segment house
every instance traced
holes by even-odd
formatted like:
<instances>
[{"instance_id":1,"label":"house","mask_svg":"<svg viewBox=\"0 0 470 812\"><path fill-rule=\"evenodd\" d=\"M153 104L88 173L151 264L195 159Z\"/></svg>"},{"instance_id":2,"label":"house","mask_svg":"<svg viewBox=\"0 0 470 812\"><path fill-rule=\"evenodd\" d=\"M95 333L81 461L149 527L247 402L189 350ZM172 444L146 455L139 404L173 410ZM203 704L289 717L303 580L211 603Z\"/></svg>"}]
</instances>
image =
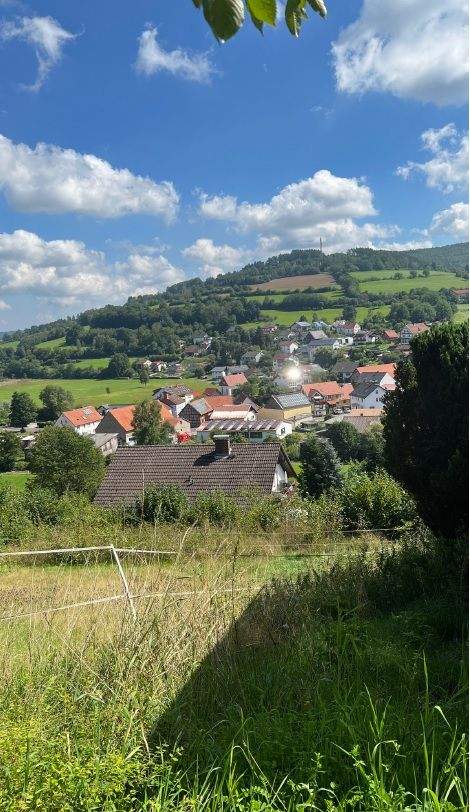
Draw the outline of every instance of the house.
<instances>
[{"instance_id":1,"label":"house","mask_svg":"<svg viewBox=\"0 0 470 812\"><path fill-rule=\"evenodd\" d=\"M386 363L384 364L377 364L365 365L356 367L351 377L353 383L358 383L364 378L361 376L372 374L376 375L380 373L384 375L387 374L394 380L395 379L396 363Z\"/></svg>"},{"instance_id":2,"label":"house","mask_svg":"<svg viewBox=\"0 0 470 812\"><path fill-rule=\"evenodd\" d=\"M198 398L186 403L179 413L180 418L186 421L192 429L197 428L207 421L214 408L208 404L205 398Z\"/></svg>"},{"instance_id":3,"label":"house","mask_svg":"<svg viewBox=\"0 0 470 812\"><path fill-rule=\"evenodd\" d=\"M366 344L375 343L377 340L377 336L373 332L366 330L359 330L354 336L353 340L355 344L362 344L362 345Z\"/></svg>"},{"instance_id":4,"label":"house","mask_svg":"<svg viewBox=\"0 0 470 812\"><path fill-rule=\"evenodd\" d=\"M350 381L353 374L357 368L356 363L348 361L344 361L338 360L331 369L331 373L333 377L337 380L341 382L345 382Z\"/></svg>"},{"instance_id":5,"label":"house","mask_svg":"<svg viewBox=\"0 0 470 812\"><path fill-rule=\"evenodd\" d=\"M257 410L249 403L240 403L220 407L216 409L214 409L210 417L210 421L217 420L238 419L240 420L251 421L256 418Z\"/></svg>"},{"instance_id":6,"label":"house","mask_svg":"<svg viewBox=\"0 0 470 812\"><path fill-rule=\"evenodd\" d=\"M314 360L317 350L325 348L332 350L340 349L342 345L342 339L339 337L328 337L326 338L314 339L300 348L300 352L303 357L307 357L310 361Z\"/></svg>"},{"instance_id":7,"label":"house","mask_svg":"<svg viewBox=\"0 0 470 812\"><path fill-rule=\"evenodd\" d=\"M374 425L382 425L383 410L380 408L368 408L364 409L357 409L346 414L336 415L325 422L326 426L339 422L346 423L354 427L359 433L364 434L368 432Z\"/></svg>"},{"instance_id":8,"label":"house","mask_svg":"<svg viewBox=\"0 0 470 812\"><path fill-rule=\"evenodd\" d=\"M393 329L385 329L382 333L382 338L386 341L391 343L396 342L399 338L399 334Z\"/></svg>"},{"instance_id":9,"label":"house","mask_svg":"<svg viewBox=\"0 0 470 812\"><path fill-rule=\"evenodd\" d=\"M244 436L250 442L262 442L271 438L282 439L292 433L292 424L286 421L274 420L257 420L248 421L236 419L212 419L197 431L197 438L205 443L211 437L211 433L215 431L228 434L235 434Z\"/></svg>"},{"instance_id":10,"label":"house","mask_svg":"<svg viewBox=\"0 0 470 812\"><path fill-rule=\"evenodd\" d=\"M325 333L323 329L317 329L319 330L314 329L309 331L308 332L305 337L307 341L308 342L316 340L324 339L328 337L326 333Z\"/></svg>"},{"instance_id":11,"label":"house","mask_svg":"<svg viewBox=\"0 0 470 812\"><path fill-rule=\"evenodd\" d=\"M339 384L335 381L326 381L307 384L302 386L302 390L312 402L334 408L349 408L350 404L350 398L353 387L351 383Z\"/></svg>"},{"instance_id":12,"label":"house","mask_svg":"<svg viewBox=\"0 0 470 812\"><path fill-rule=\"evenodd\" d=\"M347 321L342 319L335 321L332 325L338 334L348 336L353 336L360 331L361 327L358 323Z\"/></svg>"},{"instance_id":13,"label":"house","mask_svg":"<svg viewBox=\"0 0 470 812\"><path fill-rule=\"evenodd\" d=\"M213 367L210 371L210 376L213 381L219 381L224 375L229 374L233 374L244 373L248 371L249 367L245 364L238 365L220 366Z\"/></svg>"},{"instance_id":14,"label":"house","mask_svg":"<svg viewBox=\"0 0 470 812\"><path fill-rule=\"evenodd\" d=\"M153 398L165 403L176 414L178 414L186 403L190 402L194 397L194 392L189 387L182 385L169 385L153 390Z\"/></svg>"},{"instance_id":15,"label":"house","mask_svg":"<svg viewBox=\"0 0 470 812\"><path fill-rule=\"evenodd\" d=\"M107 457L114 453L118 447L118 433L94 433L90 438L97 449L100 450L103 456Z\"/></svg>"},{"instance_id":16,"label":"house","mask_svg":"<svg viewBox=\"0 0 470 812\"><path fill-rule=\"evenodd\" d=\"M287 363L292 364L298 365L300 363L298 358L291 356L287 353L283 352L279 352L274 355L273 360L273 370L279 370L284 367Z\"/></svg>"},{"instance_id":17,"label":"house","mask_svg":"<svg viewBox=\"0 0 470 812\"><path fill-rule=\"evenodd\" d=\"M302 336L307 335L308 331L312 329L312 324L307 321L296 321L290 326L290 330L297 335Z\"/></svg>"},{"instance_id":18,"label":"house","mask_svg":"<svg viewBox=\"0 0 470 812\"><path fill-rule=\"evenodd\" d=\"M427 331L430 329L428 324L422 323L410 324L405 325L402 329L400 333L400 340L403 345L408 345L415 336Z\"/></svg>"},{"instance_id":19,"label":"house","mask_svg":"<svg viewBox=\"0 0 470 812\"><path fill-rule=\"evenodd\" d=\"M248 367L256 365L259 363L264 354L262 350L251 350L244 353L241 357L241 363L248 366Z\"/></svg>"},{"instance_id":20,"label":"house","mask_svg":"<svg viewBox=\"0 0 470 812\"><path fill-rule=\"evenodd\" d=\"M189 345L185 346L183 351L185 356L190 357L199 356L197 355L202 355L204 351L201 345L200 345L192 344L194 345Z\"/></svg>"},{"instance_id":21,"label":"house","mask_svg":"<svg viewBox=\"0 0 470 812\"><path fill-rule=\"evenodd\" d=\"M370 372L362 373L359 379L355 383L374 383L379 385L385 388L390 386L395 385L395 377L388 372L375 371L377 372Z\"/></svg>"},{"instance_id":22,"label":"house","mask_svg":"<svg viewBox=\"0 0 470 812\"><path fill-rule=\"evenodd\" d=\"M372 382L362 382L356 385L351 395L351 409L376 408L383 408L383 400L387 391L393 390L394 386L381 386Z\"/></svg>"},{"instance_id":23,"label":"house","mask_svg":"<svg viewBox=\"0 0 470 812\"><path fill-rule=\"evenodd\" d=\"M200 444L194 445L122 447L116 452L95 497L95 504L107 507L123 504L132 504L148 485L176 484L183 490L189 500L194 500L199 494L221 492L243 504L246 491L266 495L285 491L289 477L295 476L291 463L279 442L248 444L231 444L229 435L215 435L213 448Z\"/></svg>"},{"instance_id":24,"label":"house","mask_svg":"<svg viewBox=\"0 0 470 812\"><path fill-rule=\"evenodd\" d=\"M282 368L279 375L274 380L274 384L276 388L281 390L286 389L295 391L300 389L300 387L306 378L303 368L298 363L290 363Z\"/></svg>"},{"instance_id":25,"label":"house","mask_svg":"<svg viewBox=\"0 0 470 812\"><path fill-rule=\"evenodd\" d=\"M276 333L278 330L278 326L274 324L269 324L265 325L261 325L259 329L260 329L263 334L267 335Z\"/></svg>"},{"instance_id":26,"label":"house","mask_svg":"<svg viewBox=\"0 0 470 812\"><path fill-rule=\"evenodd\" d=\"M279 348L282 353L288 356L291 356L298 349L299 345L297 342L288 339L280 342L279 344Z\"/></svg>"},{"instance_id":27,"label":"house","mask_svg":"<svg viewBox=\"0 0 470 812\"><path fill-rule=\"evenodd\" d=\"M223 395L231 395L238 388L242 386L248 382L244 372L239 373L229 374L224 375L221 380L219 386L220 390Z\"/></svg>"},{"instance_id":28,"label":"house","mask_svg":"<svg viewBox=\"0 0 470 812\"><path fill-rule=\"evenodd\" d=\"M311 416L312 410L310 402L307 396L303 392L298 393L278 394L270 397L265 407L261 408L258 414L259 419L269 419L271 418L284 421L295 421L302 417Z\"/></svg>"},{"instance_id":29,"label":"house","mask_svg":"<svg viewBox=\"0 0 470 812\"><path fill-rule=\"evenodd\" d=\"M184 369L182 363L178 362L172 362L167 365L166 374L170 377L176 378L178 377L182 377Z\"/></svg>"},{"instance_id":30,"label":"house","mask_svg":"<svg viewBox=\"0 0 470 812\"><path fill-rule=\"evenodd\" d=\"M102 417L95 407L91 406L86 406L63 412L55 422L55 426L72 428L77 434L84 435L93 434L96 430L98 425L101 421Z\"/></svg>"},{"instance_id":31,"label":"house","mask_svg":"<svg viewBox=\"0 0 470 812\"><path fill-rule=\"evenodd\" d=\"M119 445L134 445L134 441L133 437L134 427L133 422L135 409L135 405L128 405L108 410L104 416L98 426L97 433L113 433L117 434ZM160 402L160 415L162 420L170 425L173 431L174 437L178 434L190 433L190 428L189 423L173 415L165 403Z\"/></svg>"}]
</instances>

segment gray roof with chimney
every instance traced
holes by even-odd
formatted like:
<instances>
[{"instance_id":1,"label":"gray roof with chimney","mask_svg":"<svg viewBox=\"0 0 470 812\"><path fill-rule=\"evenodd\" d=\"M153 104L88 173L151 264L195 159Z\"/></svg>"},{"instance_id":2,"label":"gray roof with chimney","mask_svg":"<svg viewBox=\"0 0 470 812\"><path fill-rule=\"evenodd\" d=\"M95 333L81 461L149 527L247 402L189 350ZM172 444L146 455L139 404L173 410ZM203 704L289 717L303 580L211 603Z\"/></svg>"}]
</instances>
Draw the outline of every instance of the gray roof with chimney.
<instances>
[{"instance_id":1,"label":"gray roof with chimney","mask_svg":"<svg viewBox=\"0 0 470 812\"><path fill-rule=\"evenodd\" d=\"M131 504L141 494L144 487L151 485L175 484L180 486L189 498L193 499L201 492L220 491L236 499L243 499L243 490L258 491L267 494L271 494L277 462L281 464L290 476L295 476L291 464L279 442L254 444L232 444L230 455L217 455L214 448L205 444L165 446L140 446L119 448L113 458L95 498L95 503L106 507L121 504Z\"/></svg>"}]
</instances>

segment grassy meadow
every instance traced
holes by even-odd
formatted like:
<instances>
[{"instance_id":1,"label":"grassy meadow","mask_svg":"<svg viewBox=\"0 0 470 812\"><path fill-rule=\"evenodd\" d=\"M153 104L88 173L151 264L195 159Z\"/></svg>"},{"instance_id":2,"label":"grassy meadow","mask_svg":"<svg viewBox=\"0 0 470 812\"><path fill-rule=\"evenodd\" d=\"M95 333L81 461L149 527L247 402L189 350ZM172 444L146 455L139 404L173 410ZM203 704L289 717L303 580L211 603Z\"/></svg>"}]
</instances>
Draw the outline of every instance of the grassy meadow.
<instances>
[{"instance_id":1,"label":"grassy meadow","mask_svg":"<svg viewBox=\"0 0 470 812\"><path fill-rule=\"evenodd\" d=\"M402 279L394 279L392 271L371 271L369 272L356 272L352 274L359 282L360 291L371 293L390 293L408 292L413 289L424 288L433 291L438 291L443 288L461 288L468 287L468 279L463 279L450 272L431 272L428 278L421 275L416 278L410 278L404 270Z\"/></svg>"},{"instance_id":2,"label":"grassy meadow","mask_svg":"<svg viewBox=\"0 0 470 812\"><path fill-rule=\"evenodd\" d=\"M312 311L308 309L292 311L280 311L276 310L262 309L260 314L271 322L283 326L289 326L296 321L300 319L303 314L309 319L312 319ZM317 318L326 322L331 323L341 317L342 309L333 307L315 311ZM357 319L359 323L366 318L369 313L376 314L387 315L390 310L389 306L385 305L374 308L361 307L357 308ZM247 329L253 329L260 325L255 322L252 322L241 325Z\"/></svg>"},{"instance_id":3,"label":"grassy meadow","mask_svg":"<svg viewBox=\"0 0 470 812\"><path fill-rule=\"evenodd\" d=\"M466 809L466 717L460 606L455 593L446 591L449 568L417 538L381 552L381 540L336 539L335 544L284 545L281 531L256 545L246 535L218 528L184 530L174 526L136 529L107 540L124 547L147 545L174 552L173 557L122 553L123 568L136 606L134 619L126 600L105 600L123 594L119 574L108 553L69 553L67 557L0 558L0 673L3 691L0 736L0 809L31 811L202 812L453 812ZM69 536L68 544L97 544L96 530L85 533ZM39 532L29 545L50 546L58 542L52 530L47 540ZM101 603L70 607L99 599Z\"/></svg>"},{"instance_id":4,"label":"grassy meadow","mask_svg":"<svg viewBox=\"0 0 470 812\"><path fill-rule=\"evenodd\" d=\"M335 281L331 274L327 273L317 273L313 274L309 274L278 278L262 283L251 285L252 290L272 291L304 290L308 288L318 288L331 286L336 287Z\"/></svg>"},{"instance_id":5,"label":"grassy meadow","mask_svg":"<svg viewBox=\"0 0 470 812\"><path fill-rule=\"evenodd\" d=\"M147 386L142 385L138 379L33 379L4 380L0 381L0 402L9 401L14 391L28 392L36 403L40 404L39 397L40 391L48 384L60 386L72 393L76 405L99 405L104 403L115 404L121 404L139 402L151 396L152 390L164 385L182 384L201 392L210 385L209 381L196 378L169 379L165 378L152 378Z\"/></svg>"}]
</instances>

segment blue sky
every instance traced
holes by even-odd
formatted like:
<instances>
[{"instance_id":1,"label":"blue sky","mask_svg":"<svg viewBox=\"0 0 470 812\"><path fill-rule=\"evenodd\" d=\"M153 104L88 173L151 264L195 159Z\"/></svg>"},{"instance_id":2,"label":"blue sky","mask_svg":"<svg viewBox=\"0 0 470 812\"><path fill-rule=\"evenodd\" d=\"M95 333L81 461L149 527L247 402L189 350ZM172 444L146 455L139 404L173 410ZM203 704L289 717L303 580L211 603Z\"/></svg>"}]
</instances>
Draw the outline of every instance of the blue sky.
<instances>
[{"instance_id":1,"label":"blue sky","mask_svg":"<svg viewBox=\"0 0 470 812\"><path fill-rule=\"evenodd\" d=\"M33 4L0 0L0 331L25 326L109 302L121 302L134 293L149 292L193 275L208 276L242 267L246 262L298 247L317 247L321 235L327 250L343 250L357 245L386 246L442 244L466 239L468 218L467 193L466 14L463 0L422 0L362 0L346 4L330 0L327 21L312 14L297 41L289 35L282 21L262 37L248 22L228 44L218 44L190 0L64 3L38 0Z\"/></svg>"}]
</instances>

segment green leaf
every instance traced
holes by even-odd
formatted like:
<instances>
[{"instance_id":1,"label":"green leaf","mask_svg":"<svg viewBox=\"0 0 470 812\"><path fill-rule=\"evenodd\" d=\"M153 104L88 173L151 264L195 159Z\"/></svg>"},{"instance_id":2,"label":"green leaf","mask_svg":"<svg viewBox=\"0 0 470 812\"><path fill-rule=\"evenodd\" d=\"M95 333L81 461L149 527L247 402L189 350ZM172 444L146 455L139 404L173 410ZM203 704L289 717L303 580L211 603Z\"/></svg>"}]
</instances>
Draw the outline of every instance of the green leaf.
<instances>
[{"instance_id":1,"label":"green leaf","mask_svg":"<svg viewBox=\"0 0 470 812\"><path fill-rule=\"evenodd\" d=\"M298 37L302 21L307 17L305 9L306 0L288 0L285 10L285 20L290 32L295 36Z\"/></svg>"},{"instance_id":2,"label":"green leaf","mask_svg":"<svg viewBox=\"0 0 470 812\"><path fill-rule=\"evenodd\" d=\"M203 12L205 18L217 39L224 42L237 33L244 21L244 5L243 0L203 0Z\"/></svg>"},{"instance_id":3,"label":"green leaf","mask_svg":"<svg viewBox=\"0 0 470 812\"><path fill-rule=\"evenodd\" d=\"M201 7L202 1L203 0L192 0L193 3L195 7L199 9Z\"/></svg>"},{"instance_id":4,"label":"green leaf","mask_svg":"<svg viewBox=\"0 0 470 812\"><path fill-rule=\"evenodd\" d=\"M277 7L276 0L247 0L247 4L254 23L256 18L256 20L262 23L266 23L270 25L276 25Z\"/></svg>"},{"instance_id":5,"label":"green leaf","mask_svg":"<svg viewBox=\"0 0 470 812\"><path fill-rule=\"evenodd\" d=\"M318 13L321 17L326 18L327 14L327 9L325 3L321 0L308 0L309 3L313 10Z\"/></svg>"}]
</instances>

